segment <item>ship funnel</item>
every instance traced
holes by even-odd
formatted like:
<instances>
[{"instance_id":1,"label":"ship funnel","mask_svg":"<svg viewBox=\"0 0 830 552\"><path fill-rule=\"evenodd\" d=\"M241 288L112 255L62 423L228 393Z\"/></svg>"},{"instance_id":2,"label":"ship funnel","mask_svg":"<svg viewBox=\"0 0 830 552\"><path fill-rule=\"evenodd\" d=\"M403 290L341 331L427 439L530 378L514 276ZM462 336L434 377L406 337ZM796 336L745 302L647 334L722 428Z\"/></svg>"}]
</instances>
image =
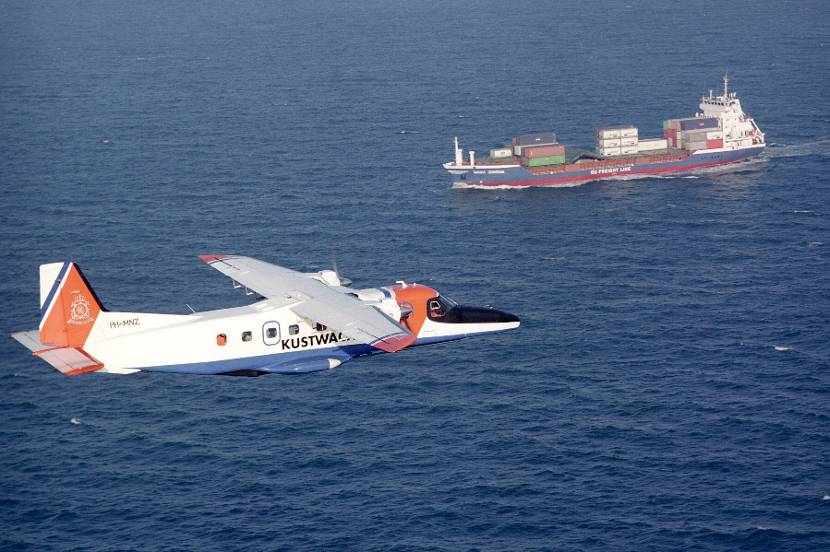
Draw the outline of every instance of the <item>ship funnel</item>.
<instances>
[{"instance_id":1,"label":"ship funnel","mask_svg":"<svg viewBox=\"0 0 830 552\"><path fill-rule=\"evenodd\" d=\"M463 153L459 145L459 141L457 135L454 139L454 143L455 165L460 167L463 163Z\"/></svg>"}]
</instances>

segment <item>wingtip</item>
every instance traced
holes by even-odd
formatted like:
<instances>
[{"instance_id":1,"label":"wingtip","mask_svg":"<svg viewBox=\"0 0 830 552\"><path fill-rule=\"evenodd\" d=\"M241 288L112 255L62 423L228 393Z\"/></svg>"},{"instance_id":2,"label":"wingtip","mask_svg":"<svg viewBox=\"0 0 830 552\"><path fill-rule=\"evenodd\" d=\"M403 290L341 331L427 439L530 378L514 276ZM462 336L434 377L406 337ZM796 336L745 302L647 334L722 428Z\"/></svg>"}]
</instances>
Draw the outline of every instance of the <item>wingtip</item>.
<instances>
[{"instance_id":1,"label":"wingtip","mask_svg":"<svg viewBox=\"0 0 830 552\"><path fill-rule=\"evenodd\" d=\"M224 260L232 257L231 255L219 254L205 254L197 256L205 263L210 264L214 262Z\"/></svg>"},{"instance_id":2,"label":"wingtip","mask_svg":"<svg viewBox=\"0 0 830 552\"><path fill-rule=\"evenodd\" d=\"M403 334L398 334L379 340L371 345L386 352L396 352L405 348L413 344L417 340L416 336L410 333L401 333Z\"/></svg>"}]
</instances>

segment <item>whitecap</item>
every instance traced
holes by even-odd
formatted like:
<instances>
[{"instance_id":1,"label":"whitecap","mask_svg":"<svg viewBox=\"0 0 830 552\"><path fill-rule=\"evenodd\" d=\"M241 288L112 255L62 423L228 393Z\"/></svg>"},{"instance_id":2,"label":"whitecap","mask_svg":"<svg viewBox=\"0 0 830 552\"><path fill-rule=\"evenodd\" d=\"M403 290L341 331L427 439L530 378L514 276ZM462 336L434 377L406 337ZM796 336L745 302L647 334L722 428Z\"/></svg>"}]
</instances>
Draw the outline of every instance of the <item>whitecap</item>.
<instances>
[{"instance_id":1,"label":"whitecap","mask_svg":"<svg viewBox=\"0 0 830 552\"><path fill-rule=\"evenodd\" d=\"M774 348L777 351L781 352L785 351L789 351L791 349L790 347L775 345Z\"/></svg>"},{"instance_id":2,"label":"whitecap","mask_svg":"<svg viewBox=\"0 0 830 552\"><path fill-rule=\"evenodd\" d=\"M830 495L824 495L822 499L824 501L830 501Z\"/></svg>"},{"instance_id":3,"label":"whitecap","mask_svg":"<svg viewBox=\"0 0 830 552\"><path fill-rule=\"evenodd\" d=\"M811 210L794 210L793 213L800 214L811 214L814 212Z\"/></svg>"},{"instance_id":4,"label":"whitecap","mask_svg":"<svg viewBox=\"0 0 830 552\"><path fill-rule=\"evenodd\" d=\"M75 417L74 417L70 419L70 423L74 425L79 425L81 424L81 420L79 418Z\"/></svg>"}]
</instances>

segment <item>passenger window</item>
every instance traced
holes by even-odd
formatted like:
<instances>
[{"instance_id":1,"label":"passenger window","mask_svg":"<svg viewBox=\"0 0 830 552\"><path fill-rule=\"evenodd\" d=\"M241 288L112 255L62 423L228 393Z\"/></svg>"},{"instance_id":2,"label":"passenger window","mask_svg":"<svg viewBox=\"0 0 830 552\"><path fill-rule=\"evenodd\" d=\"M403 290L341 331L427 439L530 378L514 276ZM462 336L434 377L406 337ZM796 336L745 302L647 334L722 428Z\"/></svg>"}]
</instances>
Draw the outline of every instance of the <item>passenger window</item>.
<instances>
[{"instance_id":1,"label":"passenger window","mask_svg":"<svg viewBox=\"0 0 830 552\"><path fill-rule=\"evenodd\" d=\"M226 334L222 333L221 333L216 336L216 342L218 346L225 346L227 342L227 338Z\"/></svg>"},{"instance_id":2,"label":"passenger window","mask_svg":"<svg viewBox=\"0 0 830 552\"><path fill-rule=\"evenodd\" d=\"M252 332L250 331L246 331L242 333L242 341L244 342L248 342L252 340Z\"/></svg>"},{"instance_id":3,"label":"passenger window","mask_svg":"<svg viewBox=\"0 0 830 552\"><path fill-rule=\"evenodd\" d=\"M280 340L280 329L279 324L275 321L270 321L263 324L263 328L262 332L263 337L263 341L265 344L270 346L279 344Z\"/></svg>"},{"instance_id":4,"label":"passenger window","mask_svg":"<svg viewBox=\"0 0 830 552\"><path fill-rule=\"evenodd\" d=\"M289 326L289 335L297 335L299 332L299 326L295 324Z\"/></svg>"}]
</instances>

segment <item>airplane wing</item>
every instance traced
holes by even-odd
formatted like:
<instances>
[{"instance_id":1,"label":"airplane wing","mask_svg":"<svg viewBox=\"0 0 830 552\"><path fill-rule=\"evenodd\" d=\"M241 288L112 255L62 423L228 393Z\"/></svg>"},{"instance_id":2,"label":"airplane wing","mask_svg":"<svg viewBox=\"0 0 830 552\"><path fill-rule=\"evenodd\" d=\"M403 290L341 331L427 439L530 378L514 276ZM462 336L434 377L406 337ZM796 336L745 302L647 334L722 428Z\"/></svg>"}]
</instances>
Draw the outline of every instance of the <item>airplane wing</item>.
<instances>
[{"instance_id":1,"label":"airplane wing","mask_svg":"<svg viewBox=\"0 0 830 552\"><path fill-rule=\"evenodd\" d=\"M201 255L200 259L248 289L280 304L286 305L298 315L336 330L358 342L370 345L387 352L393 352L405 348L414 342L417 337L380 311L309 276L292 270L248 257L223 255Z\"/></svg>"}]
</instances>

